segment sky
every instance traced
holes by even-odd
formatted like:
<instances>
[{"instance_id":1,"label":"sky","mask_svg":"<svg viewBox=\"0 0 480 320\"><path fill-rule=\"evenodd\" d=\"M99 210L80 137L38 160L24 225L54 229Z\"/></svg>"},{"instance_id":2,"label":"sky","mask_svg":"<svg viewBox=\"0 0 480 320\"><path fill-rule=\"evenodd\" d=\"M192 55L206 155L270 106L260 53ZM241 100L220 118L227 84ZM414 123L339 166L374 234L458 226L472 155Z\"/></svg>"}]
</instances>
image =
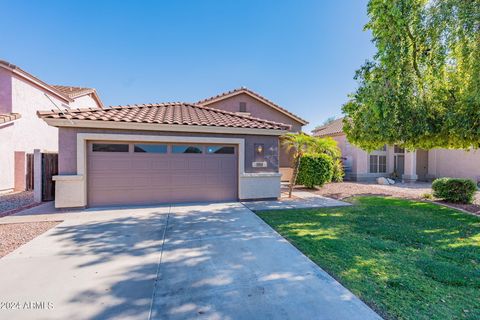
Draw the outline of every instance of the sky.
<instances>
[{"instance_id":1,"label":"sky","mask_svg":"<svg viewBox=\"0 0 480 320\"><path fill-rule=\"evenodd\" d=\"M375 53L370 33L362 30L368 19L366 13L367 0L251 0L103 1L42 1L0 0L0 58L18 66L48 83L96 88L105 105L118 105L178 101L192 102L243 86L255 91L310 122L305 128L307 132L332 116L341 116L341 107L358 85L353 78L355 71Z\"/></svg>"}]
</instances>

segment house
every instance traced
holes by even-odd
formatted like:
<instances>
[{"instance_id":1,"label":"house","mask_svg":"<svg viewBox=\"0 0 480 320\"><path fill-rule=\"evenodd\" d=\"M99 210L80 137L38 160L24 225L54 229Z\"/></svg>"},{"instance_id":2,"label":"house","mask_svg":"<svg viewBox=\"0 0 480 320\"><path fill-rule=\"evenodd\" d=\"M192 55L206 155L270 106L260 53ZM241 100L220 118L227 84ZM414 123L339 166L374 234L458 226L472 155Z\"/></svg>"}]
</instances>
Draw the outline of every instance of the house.
<instances>
[{"instance_id":1,"label":"house","mask_svg":"<svg viewBox=\"0 0 480 320\"><path fill-rule=\"evenodd\" d=\"M55 204L56 208L113 205L147 204L175 202L214 201L232 201L252 199L277 198L280 194L279 151L279 137L293 128L288 124L256 118L249 115L214 108L201 104L174 103L131 105L99 109L80 109L61 111L38 112L38 116L51 126L59 129L59 175L54 177L56 184L56 195ZM247 109L250 103L259 103L247 99Z\"/></svg>"},{"instance_id":2,"label":"house","mask_svg":"<svg viewBox=\"0 0 480 320\"><path fill-rule=\"evenodd\" d=\"M337 141L343 155L346 174L346 179L357 181L373 180L377 177L394 175L406 182L417 181L430 181L436 178L443 177L449 177L468 178L478 182L480 181L480 150L474 150L467 151L463 150L446 149L418 150L411 152L397 146L387 146L369 153L349 143L345 133L343 131L343 117L323 126L319 127L312 131L314 136L323 137L331 137Z\"/></svg>"},{"instance_id":3,"label":"house","mask_svg":"<svg viewBox=\"0 0 480 320\"><path fill-rule=\"evenodd\" d=\"M196 104L249 116L261 119L287 124L290 126L289 132L300 132L303 126L309 123L307 121L292 113L257 93L245 87L243 87L214 96L197 102ZM286 181L290 180L292 170L291 166L292 162L292 157L291 153L287 151L286 147L280 141L279 164L279 171L282 175L282 181Z\"/></svg>"},{"instance_id":4,"label":"house","mask_svg":"<svg viewBox=\"0 0 480 320\"><path fill-rule=\"evenodd\" d=\"M0 144L1 148L0 157L0 192L8 192L14 190L25 190L25 154L33 152L34 148L49 151L58 151L58 129L47 125L44 121L39 120L35 113L39 110L58 108L66 109L76 107L103 108L102 103L94 89L74 87L50 85L18 67L5 61L0 60Z\"/></svg>"}]
</instances>

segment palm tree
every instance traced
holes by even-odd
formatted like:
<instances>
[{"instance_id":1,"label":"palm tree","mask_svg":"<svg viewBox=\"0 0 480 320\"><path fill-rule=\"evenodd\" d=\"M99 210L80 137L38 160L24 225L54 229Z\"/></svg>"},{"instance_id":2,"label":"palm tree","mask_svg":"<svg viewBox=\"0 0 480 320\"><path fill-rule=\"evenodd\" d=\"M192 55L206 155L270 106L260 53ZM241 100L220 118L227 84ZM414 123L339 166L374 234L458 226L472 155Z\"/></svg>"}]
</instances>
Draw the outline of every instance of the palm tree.
<instances>
[{"instance_id":1,"label":"palm tree","mask_svg":"<svg viewBox=\"0 0 480 320\"><path fill-rule=\"evenodd\" d=\"M312 153L317 153L321 154L321 153L329 155L333 159L337 159L341 157L341 151L339 148L337 143L333 138L329 137L322 138L318 137L312 137L312 142L308 151Z\"/></svg>"},{"instance_id":2,"label":"palm tree","mask_svg":"<svg viewBox=\"0 0 480 320\"><path fill-rule=\"evenodd\" d=\"M293 171L291 179L289 185L289 198L291 198L294 185L296 181L301 158L303 154L307 152L311 149L313 142L314 138L306 134L302 133L288 133L283 136L282 143L286 148L288 152L293 152Z\"/></svg>"}]
</instances>

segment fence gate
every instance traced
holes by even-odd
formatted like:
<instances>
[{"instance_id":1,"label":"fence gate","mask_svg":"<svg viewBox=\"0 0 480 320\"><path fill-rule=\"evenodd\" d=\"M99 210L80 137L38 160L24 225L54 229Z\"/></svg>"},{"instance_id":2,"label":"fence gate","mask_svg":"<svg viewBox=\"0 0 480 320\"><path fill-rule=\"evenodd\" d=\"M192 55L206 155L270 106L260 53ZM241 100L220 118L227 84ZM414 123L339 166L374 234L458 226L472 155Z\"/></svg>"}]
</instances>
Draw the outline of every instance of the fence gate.
<instances>
[{"instance_id":1,"label":"fence gate","mask_svg":"<svg viewBox=\"0 0 480 320\"><path fill-rule=\"evenodd\" d=\"M26 191L30 191L34 189L34 154L26 154Z\"/></svg>"},{"instance_id":2,"label":"fence gate","mask_svg":"<svg viewBox=\"0 0 480 320\"><path fill-rule=\"evenodd\" d=\"M54 153L42 153L42 201L50 201L54 200L55 196L55 183L52 179L52 175L53 176L58 174L58 154Z\"/></svg>"}]
</instances>

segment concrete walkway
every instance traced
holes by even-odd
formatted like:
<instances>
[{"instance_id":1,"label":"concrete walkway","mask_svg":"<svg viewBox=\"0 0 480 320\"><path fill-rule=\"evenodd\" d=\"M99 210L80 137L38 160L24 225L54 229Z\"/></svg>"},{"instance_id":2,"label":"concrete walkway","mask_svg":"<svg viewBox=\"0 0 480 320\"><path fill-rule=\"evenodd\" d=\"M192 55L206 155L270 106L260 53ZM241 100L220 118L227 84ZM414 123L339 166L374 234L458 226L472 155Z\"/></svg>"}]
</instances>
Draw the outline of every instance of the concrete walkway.
<instances>
[{"instance_id":1,"label":"concrete walkway","mask_svg":"<svg viewBox=\"0 0 480 320\"><path fill-rule=\"evenodd\" d=\"M270 210L296 209L315 208L329 207L344 206L348 206L352 204L345 202L321 196L310 192L300 191L295 191L292 193L293 197L292 199L271 200L259 201L251 201L243 202L243 204L253 211Z\"/></svg>"},{"instance_id":2,"label":"concrete walkway","mask_svg":"<svg viewBox=\"0 0 480 320\"><path fill-rule=\"evenodd\" d=\"M20 301L23 310L0 310L0 318L13 319L173 319L381 319L373 311L285 240L248 209L240 203L228 203L97 210L91 209L73 213L62 213L64 222L0 260L1 301ZM52 303L41 310L24 309L24 302L39 302Z\"/></svg>"}]
</instances>

